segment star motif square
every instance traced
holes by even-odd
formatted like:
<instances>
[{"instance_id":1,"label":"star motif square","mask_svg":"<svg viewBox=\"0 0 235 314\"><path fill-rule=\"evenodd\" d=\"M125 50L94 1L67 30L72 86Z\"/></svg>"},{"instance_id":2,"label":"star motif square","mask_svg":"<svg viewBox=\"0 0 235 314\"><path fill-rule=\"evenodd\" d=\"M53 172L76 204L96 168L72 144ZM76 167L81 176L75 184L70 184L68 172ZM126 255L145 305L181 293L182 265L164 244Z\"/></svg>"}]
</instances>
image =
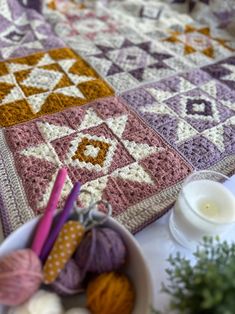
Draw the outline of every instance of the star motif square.
<instances>
[{"instance_id":1,"label":"star motif square","mask_svg":"<svg viewBox=\"0 0 235 314\"><path fill-rule=\"evenodd\" d=\"M187 24L183 27L180 23L177 28L176 25L172 26L169 30L163 29L159 29L159 32L154 31L150 37L161 40L165 46L179 55L183 56L185 60L187 60L193 64L198 66L202 66L206 64L210 64L216 60L227 57L233 54L234 50L232 44L232 37L226 36L218 30L217 30L215 34L213 29L207 26L200 26L192 24Z\"/></svg>"},{"instance_id":2,"label":"star motif square","mask_svg":"<svg viewBox=\"0 0 235 314\"><path fill-rule=\"evenodd\" d=\"M87 9L82 11L78 4L66 1L65 8L59 8L63 13L61 21L58 21L58 14L53 11L55 10L50 10L48 17L49 20L54 27L55 32L63 36L77 36L81 35L85 37L84 38L93 40L97 34L104 33L111 33L115 32L118 27L118 23L108 14L103 10L93 10L89 8L85 8ZM57 3L57 6L60 7L60 3Z\"/></svg>"},{"instance_id":3,"label":"star motif square","mask_svg":"<svg viewBox=\"0 0 235 314\"><path fill-rule=\"evenodd\" d=\"M1 39L0 44L0 60L4 60L12 58L20 57L41 51L46 51L55 48L64 47L65 45L63 41L55 35L50 24L46 20L43 15L33 10L27 5L25 5L25 0L17 1L19 0L1 0L1 6L0 19L1 23L0 34ZM40 1L29 1L38 9L41 5Z\"/></svg>"},{"instance_id":4,"label":"star motif square","mask_svg":"<svg viewBox=\"0 0 235 314\"><path fill-rule=\"evenodd\" d=\"M141 115L143 119L184 156L188 160L198 169L206 169L213 166L226 174L227 168L226 168L235 152L234 140L233 129L234 131L234 116L235 112L234 101L235 94L225 85L220 83L209 76L202 71L193 71L191 76L188 71L188 73L143 86L137 89L123 93L122 97Z\"/></svg>"},{"instance_id":5,"label":"star motif square","mask_svg":"<svg viewBox=\"0 0 235 314\"><path fill-rule=\"evenodd\" d=\"M99 34L90 40L81 37L73 36L67 37L67 42L78 52L113 86L116 91L122 91L128 88L127 86L135 87L139 85L139 83L152 81L172 75L180 69L188 69L190 66L182 60L180 60L159 44L148 40L140 36L132 30L122 29L120 28L120 32ZM75 44L78 39L79 44Z\"/></svg>"},{"instance_id":6,"label":"star motif square","mask_svg":"<svg viewBox=\"0 0 235 314\"><path fill-rule=\"evenodd\" d=\"M86 62L68 48L62 48L55 50L51 50L45 53L39 53L23 58L12 59L4 63L0 63L0 87L2 91L0 98L0 126L7 126L29 120L47 113L51 113L63 110L69 106L78 106L100 97L104 97L113 94L112 90ZM22 113L18 114L21 106Z\"/></svg>"},{"instance_id":7,"label":"star motif square","mask_svg":"<svg viewBox=\"0 0 235 314\"><path fill-rule=\"evenodd\" d=\"M115 43L115 34L113 34L113 41L109 42L108 40L104 43L99 43L99 38L96 38L95 43L96 47L100 49L100 53L87 56L89 61L100 73L106 77L109 82L112 82L113 86L121 88L120 83L116 83L115 77L119 80L118 74L128 74L136 83L135 87L140 82L147 82L165 77L175 73L174 66L177 62L175 57L163 48L156 45L149 41L142 40L142 42L135 43L133 39L129 39L121 35L117 35L118 40ZM128 79L127 85L130 80Z\"/></svg>"},{"instance_id":8,"label":"star motif square","mask_svg":"<svg viewBox=\"0 0 235 314\"><path fill-rule=\"evenodd\" d=\"M177 195L180 183L185 176L192 171L192 167L153 130L149 127L119 97L110 97L92 103L86 107L72 108L56 114L39 118L21 125L7 128L6 132L9 148L14 157L15 163L24 191L29 207L33 209L35 214L41 212L46 204L58 170L63 166L68 169L68 178L63 191L63 196L68 195L73 183L79 181L83 188L92 192L95 200L103 198L110 202L113 208L114 216L132 231L140 229L149 221L149 217L158 217L164 213ZM162 193L166 195L166 199L161 202ZM144 219L142 215L143 209L147 214ZM15 136L18 132L22 133L20 137ZM26 138L29 144L24 139L24 129ZM86 202L86 197L81 201ZM128 215L127 219L123 218Z\"/></svg>"},{"instance_id":9,"label":"star motif square","mask_svg":"<svg viewBox=\"0 0 235 314\"><path fill-rule=\"evenodd\" d=\"M222 83L227 85L231 90L235 90L235 57L230 57L219 62L202 68L203 70L214 78L220 80Z\"/></svg>"},{"instance_id":10,"label":"star motif square","mask_svg":"<svg viewBox=\"0 0 235 314\"><path fill-rule=\"evenodd\" d=\"M186 63L188 62L191 66L200 66L212 63L217 60L220 60L229 56L233 55L234 51L233 38L229 32L222 30L207 22L200 25L200 23L194 21L190 16L186 16L182 19L181 14L177 12L165 3L159 2L151 2L142 1L128 6L121 3L118 6L118 10L113 12L119 20L126 24L131 24L135 31L150 38L155 42L160 43L173 54L183 58ZM177 62L175 62L175 66L177 66Z\"/></svg>"}]
</instances>

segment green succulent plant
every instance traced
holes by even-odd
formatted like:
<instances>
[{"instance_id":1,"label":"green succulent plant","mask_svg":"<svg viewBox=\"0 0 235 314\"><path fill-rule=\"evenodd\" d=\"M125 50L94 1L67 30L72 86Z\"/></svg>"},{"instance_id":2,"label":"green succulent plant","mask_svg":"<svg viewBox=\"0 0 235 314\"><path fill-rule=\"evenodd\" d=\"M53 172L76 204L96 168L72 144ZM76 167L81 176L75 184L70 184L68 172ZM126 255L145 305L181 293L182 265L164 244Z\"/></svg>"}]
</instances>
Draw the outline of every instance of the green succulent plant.
<instances>
[{"instance_id":1,"label":"green succulent plant","mask_svg":"<svg viewBox=\"0 0 235 314\"><path fill-rule=\"evenodd\" d=\"M218 238L214 239L206 236L203 241L194 254L196 262L192 265L189 260L183 257L178 253L175 257L170 256L168 260L171 267L166 270L169 278L169 284L162 286L162 291L170 295L171 299L170 308L181 314L235 314L235 243L229 244L226 241L222 242Z\"/></svg>"}]
</instances>

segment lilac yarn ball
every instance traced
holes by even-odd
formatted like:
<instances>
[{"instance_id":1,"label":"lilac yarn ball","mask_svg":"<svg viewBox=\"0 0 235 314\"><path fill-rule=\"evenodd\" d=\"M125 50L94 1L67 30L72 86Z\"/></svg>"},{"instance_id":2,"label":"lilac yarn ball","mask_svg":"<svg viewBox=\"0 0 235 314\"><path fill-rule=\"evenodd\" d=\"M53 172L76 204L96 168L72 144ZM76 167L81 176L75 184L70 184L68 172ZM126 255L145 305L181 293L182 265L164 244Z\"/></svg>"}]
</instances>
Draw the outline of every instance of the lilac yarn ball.
<instances>
[{"instance_id":1,"label":"lilac yarn ball","mask_svg":"<svg viewBox=\"0 0 235 314\"><path fill-rule=\"evenodd\" d=\"M125 263L127 252L126 248L122 239L120 235L115 231L109 228L105 227L94 227L91 231L87 232L80 244L75 255L75 260L82 272L83 276L87 273L85 272L99 273L108 272L117 270Z\"/></svg>"},{"instance_id":2,"label":"lilac yarn ball","mask_svg":"<svg viewBox=\"0 0 235 314\"><path fill-rule=\"evenodd\" d=\"M59 276L56 280L51 286L54 291L58 294L62 296L74 295L84 291L83 290L81 286L81 276L79 268L75 261L73 259L69 260L65 266L65 267L61 272Z\"/></svg>"}]
</instances>

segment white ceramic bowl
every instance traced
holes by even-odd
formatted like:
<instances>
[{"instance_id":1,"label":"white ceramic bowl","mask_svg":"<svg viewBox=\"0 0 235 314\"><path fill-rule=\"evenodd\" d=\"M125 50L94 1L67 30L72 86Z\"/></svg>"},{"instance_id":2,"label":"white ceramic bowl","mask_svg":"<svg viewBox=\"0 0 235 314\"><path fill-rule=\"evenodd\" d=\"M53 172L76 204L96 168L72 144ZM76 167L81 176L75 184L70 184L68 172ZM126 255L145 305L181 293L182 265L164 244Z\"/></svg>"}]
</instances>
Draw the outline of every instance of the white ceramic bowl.
<instances>
[{"instance_id":1,"label":"white ceramic bowl","mask_svg":"<svg viewBox=\"0 0 235 314\"><path fill-rule=\"evenodd\" d=\"M150 311L151 302L152 298L152 286L149 271L146 264L145 260L138 243L132 235L122 226L113 219L109 217L104 225L110 227L115 230L119 232L123 239L127 247L128 251L128 259L126 267L126 272L131 279L135 287L136 295L136 299L133 314L148 314ZM28 247L33 234L34 230L39 218L37 217L24 225L18 229L14 232L7 238L5 240L0 247L0 257L1 257L15 250L24 248ZM77 300L79 299L76 295L76 299L72 300L73 306L81 306L82 302ZM0 314L7 314L7 308L1 305L0 306Z\"/></svg>"}]
</instances>

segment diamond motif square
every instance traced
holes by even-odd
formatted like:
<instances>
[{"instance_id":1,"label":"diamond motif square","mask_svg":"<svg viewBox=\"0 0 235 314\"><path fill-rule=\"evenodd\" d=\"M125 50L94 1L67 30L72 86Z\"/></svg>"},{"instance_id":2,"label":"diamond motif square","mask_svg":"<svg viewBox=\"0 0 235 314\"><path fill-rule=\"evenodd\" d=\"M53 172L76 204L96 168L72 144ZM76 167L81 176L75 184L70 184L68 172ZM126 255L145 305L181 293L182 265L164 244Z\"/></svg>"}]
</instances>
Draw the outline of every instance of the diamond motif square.
<instances>
[{"instance_id":1,"label":"diamond motif square","mask_svg":"<svg viewBox=\"0 0 235 314\"><path fill-rule=\"evenodd\" d=\"M205 169L218 165L235 154L235 145L233 145L235 138L234 134L235 120L234 121L235 109L234 102L235 96L234 92L227 87L207 75L202 71L194 71L191 75L187 74L182 76L178 75L158 82L143 86L137 89L123 93L122 97L140 114L143 119L174 147L188 160L198 169Z\"/></svg>"},{"instance_id":2,"label":"diamond motif square","mask_svg":"<svg viewBox=\"0 0 235 314\"><path fill-rule=\"evenodd\" d=\"M9 146L14 156L18 173L23 183L24 192L27 196L27 201L36 214L45 207L59 167L65 166L68 171L68 179L63 190L64 197L69 193L73 184L78 181L82 184L82 188L92 192L95 200L105 199L112 204L114 216L132 231L142 228L149 219L149 215L158 216L163 214L167 208L167 204L171 204L176 196L179 183L192 170L191 166L154 131L150 128L117 96L99 100L86 107L74 108L53 115L42 117L20 125L7 128L7 135ZM27 134L31 134L29 144L22 143L24 130ZM166 205L160 202L162 193L166 193ZM144 220L141 213L144 209L147 214ZM32 174L37 169L37 181ZM81 201L86 202L85 195ZM16 136L20 131L21 137ZM124 219L125 215L129 217Z\"/></svg>"}]
</instances>

